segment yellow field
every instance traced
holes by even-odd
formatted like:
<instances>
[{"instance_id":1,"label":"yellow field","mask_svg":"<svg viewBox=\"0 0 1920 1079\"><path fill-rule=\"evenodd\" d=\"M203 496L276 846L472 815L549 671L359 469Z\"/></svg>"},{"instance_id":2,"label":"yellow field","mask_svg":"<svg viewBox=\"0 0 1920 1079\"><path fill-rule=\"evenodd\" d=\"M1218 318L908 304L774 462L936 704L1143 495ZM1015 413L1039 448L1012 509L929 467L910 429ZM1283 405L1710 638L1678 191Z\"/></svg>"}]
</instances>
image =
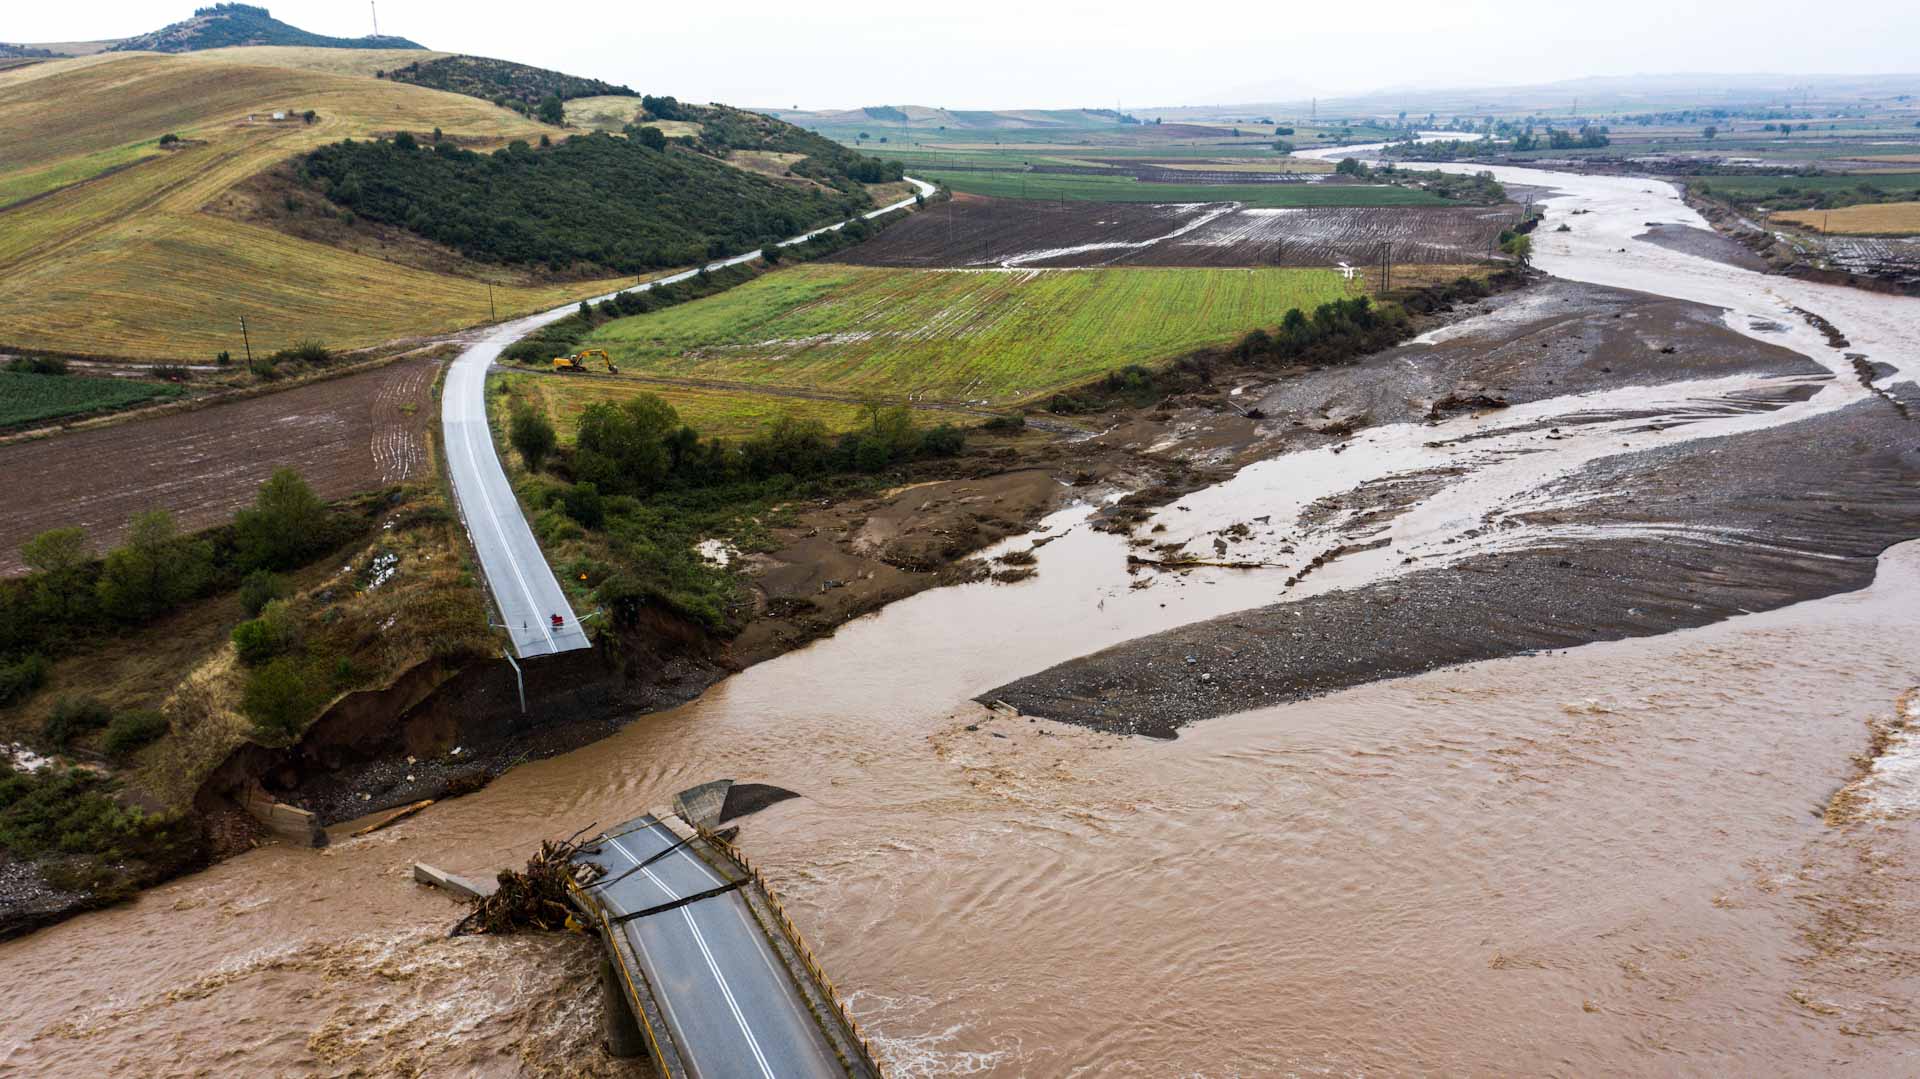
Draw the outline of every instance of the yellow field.
<instances>
[{"instance_id":1,"label":"yellow field","mask_svg":"<svg viewBox=\"0 0 1920 1079\"><path fill-rule=\"evenodd\" d=\"M576 438L579 414L594 403L619 403L646 392L659 396L675 408L682 421L709 438L740 439L756 436L781 415L820 420L834 434L853 429L861 423L860 406L853 402L789 397L739 390L675 386L552 375L512 375L516 393L536 399L552 420L562 444L571 445ZM927 418L929 425L941 420Z\"/></svg>"},{"instance_id":2,"label":"yellow field","mask_svg":"<svg viewBox=\"0 0 1920 1079\"><path fill-rule=\"evenodd\" d=\"M1845 207L1832 210L1783 211L1772 214L1772 218L1796 224L1813 230L1842 235L1899 235L1920 234L1920 201L1910 201Z\"/></svg>"},{"instance_id":3,"label":"yellow field","mask_svg":"<svg viewBox=\"0 0 1920 1079\"><path fill-rule=\"evenodd\" d=\"M177 55L103 54L0 72L0 191L52 192L0 215L0 344L113 356L203 360L224 349L239 353L238 318L246 316L256 352L312 336L342 348L459 328L488 318L486 286L474 280L395 265L205 212L205 207L226 189L298 153L329 142L402 129L493 139L533 138L550 129L478 99L387 81L291 65L363 63L309 55L349 50L239 49ZM494 297L502 317L609 291L616 281L533 287L495 286ZM181 148L141 159L141 146L171 131L186 140ZM49 175L81 180L125 159L137 162L114 174L49 189ZM272 122L272 111L317 111L318 123Z\"/></svg>"}]
</instances>

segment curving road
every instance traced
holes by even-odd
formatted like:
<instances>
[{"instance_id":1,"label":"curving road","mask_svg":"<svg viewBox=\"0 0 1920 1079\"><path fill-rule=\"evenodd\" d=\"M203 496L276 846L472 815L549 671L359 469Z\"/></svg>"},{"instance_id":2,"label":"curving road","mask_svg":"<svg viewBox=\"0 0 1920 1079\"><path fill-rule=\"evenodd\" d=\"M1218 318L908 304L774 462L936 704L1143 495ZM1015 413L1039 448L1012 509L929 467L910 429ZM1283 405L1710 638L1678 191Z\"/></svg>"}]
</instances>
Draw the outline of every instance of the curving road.
<instances>
[{"instance_id":1,"label":"curving road","mask_svg":"<svg viewBox=\"0 0 1920 1079\"><path fill-rule=\"evenodd\" d=\"M479 565L518 656L525 658L586 648L591 646L561 585L545 559L509 483L486 418L485 386L488 369L508 346L538 328L566 317L577 309L577 303L496 326L452 362L442 395L442 420L448 470L458 507L478 557ZM655 286L689 279L699 272L697 268L621 291L645 291ZM762 248L704 266L711 270L745 263L761 256ZM845 226L845 221L807 232L774 246L791 246ZM869 219L912 205L916 195L862 215ZM922 196L934 192L932 184L907 176ZM596 303L618 293L594 298Z\"/></svg>"}]
</instances>

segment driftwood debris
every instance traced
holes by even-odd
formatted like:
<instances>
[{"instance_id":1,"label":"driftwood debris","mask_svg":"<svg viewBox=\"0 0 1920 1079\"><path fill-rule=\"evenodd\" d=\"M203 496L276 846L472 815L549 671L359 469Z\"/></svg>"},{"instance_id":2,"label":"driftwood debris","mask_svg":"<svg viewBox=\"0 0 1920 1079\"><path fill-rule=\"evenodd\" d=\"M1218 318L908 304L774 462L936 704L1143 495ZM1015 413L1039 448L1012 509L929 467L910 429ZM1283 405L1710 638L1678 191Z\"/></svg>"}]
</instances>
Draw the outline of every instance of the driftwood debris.
<instances>
[{"instance_id":1,"label":"driftwood debris","mask_svg":"<svg viewBox=\"0 0 1920 1079\"><path fill-rule=\"evenodd\" d=\"M1233 561L1186 558L1161 560L1135 555L1128 555L1128 564L1161 569L1178 569L1204 567L1239 569L1253 569L1286 568L1277 564L1257 561Z\"/></svg>"},{"instance_id":2,"label":"driftwood debris","mask_svg":"<svg viewBox=\"0 0 1920 1079\"><path fill-rule=\"evenodd\" d=\"M435 804L434 800L428 799L411 804L351 833L352 837L358 838L381 830L408 818Z\"/></svg>"},{"instance_id":3,"label":"driftwood debris","mask_svg":"<svg viewBox=\"0 0 1920 1079\"><path fill-rule=\"evenodd\" d=\"M531 930L549 931L578 927L569 900L568 883L577 870L571 859L581 846L580 837L594 825L564 840L542 842L540 850L530 857L524 871L502 870L497 876L498 887L492 894L474 901L471 909L455 926L449 935L460 936L469 933L503 934Z\"/></svg>"}]
</instances>

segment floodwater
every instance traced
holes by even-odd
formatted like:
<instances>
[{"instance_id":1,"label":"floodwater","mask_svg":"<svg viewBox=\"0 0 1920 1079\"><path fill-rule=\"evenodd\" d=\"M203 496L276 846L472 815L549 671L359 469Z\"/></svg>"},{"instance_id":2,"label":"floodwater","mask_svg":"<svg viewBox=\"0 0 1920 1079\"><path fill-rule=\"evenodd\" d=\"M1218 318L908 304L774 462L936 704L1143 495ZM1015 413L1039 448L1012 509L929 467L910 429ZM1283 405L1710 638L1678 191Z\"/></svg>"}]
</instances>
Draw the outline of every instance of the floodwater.
<instances>
[{"instance_id":1,"label":"floodwater","mask_svg":"<svg viewBox=\"0 0 1920 1079\"><path fill-rule=\"evenodd\" d=\"M1910 1074L1920 1069L1919 745L1895 729L1877 762L1854 759L1914 705L1920 674L1920 543L1890 550L1871 588L1683 633L1477 664L1198 724L1170 743L1125 738L991 713L966 701L985 688L1142 634L1275 600L1285 571L1207 571L1131 589L1122 539L1089 530L1084 506L1049 519L1035 580L925 592L571 755L518 768L484 791L323 853L270 847L0 948L0 1070L31 1074L590 1074L622 1071L597 1053L591 947L571 937L445 940L457 907L407 880L414 859L476 874L523 859L537 841L663 805L677 788L720 776L782 784L805 794L746 820L743 843L768 871L896 1074L1809 1073ZM1735 408L1750 385L1669 382L1611 402L1688 417L1665 438L1734 433L1846 404L1867 391L1787 305L1818 311L1900 379L1916 373L1913 302L1760 277L1632 240L1637 220L1686 220L1664 184L1514 172L1561 191L1576 231L1537 234L1538 262L1560 275L1716 303L1737 330L1767 318L1788 328L1764 338L1812 355L1836 374L1809 399L1772 412ZM1440 540L1471 512L1510 501L1601 453L1630 452L1606 429L1517 452L1521 426L1596 410L1592 399L1568 398L1423 429L1422 439L1472 433L1473 456L1379 429L1366 452L1258 466L1161 514L1195 536L1243 516L1246 500L1289 497L1276 521L1321 494L1446 461L1467 467L1463 486L1394 522L1407 544ZM1327 578L1347 587L1395 568L1359 558Z\"/></svg>"}]
</instances>

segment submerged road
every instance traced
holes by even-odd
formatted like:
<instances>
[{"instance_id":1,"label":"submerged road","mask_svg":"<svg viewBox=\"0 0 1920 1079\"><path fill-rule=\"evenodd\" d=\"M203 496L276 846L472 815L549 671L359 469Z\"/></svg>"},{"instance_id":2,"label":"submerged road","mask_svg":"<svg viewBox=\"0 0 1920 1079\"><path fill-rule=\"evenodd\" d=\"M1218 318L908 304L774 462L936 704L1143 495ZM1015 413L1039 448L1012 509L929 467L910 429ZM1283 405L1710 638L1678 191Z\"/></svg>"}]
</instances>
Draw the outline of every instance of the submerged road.
<instances>
[{"instance_id":1,"label":"submerged road","mask_svg":"<svg viewBox=\"0 0 1920 1079\"><path fill-rule=\"evenodd\" d=\"M847 1073L738 890L733 890L616 924L640 962L682 1059L691 1075L765 1077L843 1076ZM730 883L687 848L671 830L650 816L615 829L588 860L606 868L605 882L588 888L614 919L712 891Z\"/></svg>"},{"instance_id":2,"label":"submerged road","mask_svg":"<svg viewBox=\"0 0 1920 1079\"><path fill-rule=\"evenodd\" d=\"M577 310L577 303L499 325L454 360L442 394L442 419L448 470L460 514L475 548L480 568L519 658L528 658L590 647L590 642L554 572L547 563L511 487L488 424L485 395L487 370L507 347L538 328L563 319ZM934 192L934 185L909 177L919 194L862 215L869 219L912 205L916 197ZM696 268L621 291L645 291L658 285L687 280L700 271ZM710 270L742 264L759 257L764 248L705 265ZM841 222L804 233L774 246L789 247L848 224ZM618 293L594 298L596 303Z\"/></svg>"}]
</instances>

